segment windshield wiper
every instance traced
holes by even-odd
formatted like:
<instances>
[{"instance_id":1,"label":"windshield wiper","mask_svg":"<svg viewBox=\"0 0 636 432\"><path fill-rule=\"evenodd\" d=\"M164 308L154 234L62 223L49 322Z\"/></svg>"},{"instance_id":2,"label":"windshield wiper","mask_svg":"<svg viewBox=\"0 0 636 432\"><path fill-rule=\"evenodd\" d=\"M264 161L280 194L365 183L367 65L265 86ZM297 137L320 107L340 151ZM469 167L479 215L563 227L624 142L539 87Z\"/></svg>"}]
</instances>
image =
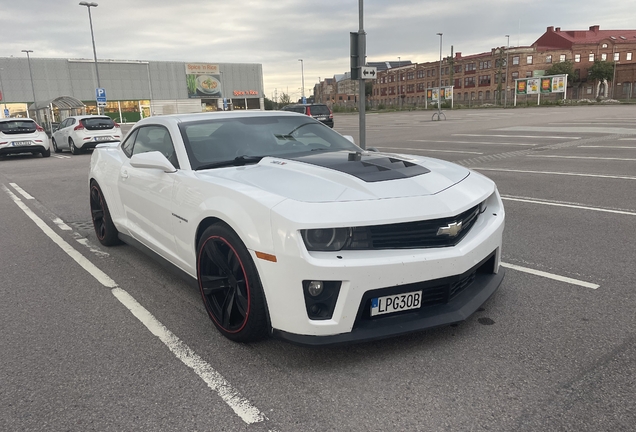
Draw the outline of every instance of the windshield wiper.
<instances>
[{"instance_id":1,"label":"windshield wiper","mask_svg":"<svg viewBox=\"0 0 636 432\"><path fill-rule=\"evenodd\" d=\"M247 164L251 164L258 163L264 156L253 156L243 155L235 158L231 160L221 161L203 165L197 168L197 170L202 170L222 167L231 166L242 166Z\"/></svg>"}]
</instances>

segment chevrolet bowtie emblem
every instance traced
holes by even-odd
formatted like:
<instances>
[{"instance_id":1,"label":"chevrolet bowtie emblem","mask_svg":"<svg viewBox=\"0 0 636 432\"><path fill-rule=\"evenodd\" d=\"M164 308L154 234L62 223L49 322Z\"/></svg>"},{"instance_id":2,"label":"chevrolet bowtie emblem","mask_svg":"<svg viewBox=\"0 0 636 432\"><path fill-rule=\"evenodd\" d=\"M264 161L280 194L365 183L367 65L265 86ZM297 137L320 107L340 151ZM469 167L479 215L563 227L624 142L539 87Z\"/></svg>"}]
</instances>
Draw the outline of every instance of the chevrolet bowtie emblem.
<instances>
[{"instance_id":1,"label":"chevrolet bowtie emblem","mask_svg":"<svg viewBox=\"0 0 636 432\"><path fill-rule=\"evenodd\" d=\"M444 227L440 227L437 232L437 236L443 235L447 235L451 237L455 237L456 236L461 232L462 228L462 221L458 222L455 222L451 223Z\"/></svg>"}]
</instances>

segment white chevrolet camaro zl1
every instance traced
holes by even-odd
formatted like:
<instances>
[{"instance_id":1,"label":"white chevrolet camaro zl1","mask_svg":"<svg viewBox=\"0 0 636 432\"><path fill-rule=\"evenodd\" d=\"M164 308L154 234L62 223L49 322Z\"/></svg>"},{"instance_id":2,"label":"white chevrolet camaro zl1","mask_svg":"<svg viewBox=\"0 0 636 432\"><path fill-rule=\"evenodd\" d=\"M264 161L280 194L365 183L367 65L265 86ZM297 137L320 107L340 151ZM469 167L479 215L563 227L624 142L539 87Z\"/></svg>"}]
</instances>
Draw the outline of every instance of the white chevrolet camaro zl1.
<instances>
[{"instance_id":1,"label":"white chevrolet camaro zl1","mask_svg":"<svg viewBox=\"0 0 636 432\"><path fill-rule=\"evenodd\" d=\"M227 112L156 116L139 121L121 143L100 144L92 154L89 178L91 215L99 242L108 246L123 242L142 248L169 265L197 286L210 319L222 334L235 341L251 341L272 335L301 345L331 345L377 339L463 321L478 309L502 283L503 273L499 268L505 212L495 184L483 175L445 161L418 156L367 151L311 117L289 112Z\"/></svg>"}]
</instances>

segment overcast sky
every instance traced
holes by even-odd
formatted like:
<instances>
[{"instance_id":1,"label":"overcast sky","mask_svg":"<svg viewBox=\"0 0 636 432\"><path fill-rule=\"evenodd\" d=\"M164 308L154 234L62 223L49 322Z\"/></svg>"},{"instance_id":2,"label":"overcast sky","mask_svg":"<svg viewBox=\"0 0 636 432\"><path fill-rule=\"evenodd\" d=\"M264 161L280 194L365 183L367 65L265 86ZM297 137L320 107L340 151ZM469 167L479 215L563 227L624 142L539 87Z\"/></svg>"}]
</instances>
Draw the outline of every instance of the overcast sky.
<instances>
[{"instance_id":1,"label":"overcast sky","mask_svg":"<svg viewBox=\"0 0 636 432\"><path fill-rule=\"evenodd\" d=\"M99 6L91 9L98 59L183 61L214 63L234 62L263 64L265 95L271 99L275 90L299 97L301 84L301 65L298 59L303 59L306 94L310 94L315 83L322 79L347 71L349 67L349 32L359 29L358 0L98 0ZM550 25L566 30L583 30L597 24L603 29L635 29L636 25L633 1L599 2L595 0L455 0L435 1L413 0L364 0L364 26L367 33L367 61L404 60L420 62L439 60L439 32L443 32L443 55L450 55L450 46L466 55L484 52L507 43L504 34L509 34L511 46L532 44ZM78 5L79 0L0 0L0 57L23 56L22 49L31 49L33 57L64 58L93 58L87 8Z\"/></svg>"}]
</instances>

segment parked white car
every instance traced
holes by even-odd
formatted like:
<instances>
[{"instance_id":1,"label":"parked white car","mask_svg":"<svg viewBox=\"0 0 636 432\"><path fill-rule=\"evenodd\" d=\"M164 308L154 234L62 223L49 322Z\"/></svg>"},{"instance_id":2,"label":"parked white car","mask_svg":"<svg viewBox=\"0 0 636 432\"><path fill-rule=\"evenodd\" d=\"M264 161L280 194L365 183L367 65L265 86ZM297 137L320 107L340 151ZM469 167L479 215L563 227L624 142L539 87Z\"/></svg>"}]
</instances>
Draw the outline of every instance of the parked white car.
<instances>
[{"instance_id":1,"label":"parked white car","mask_svg":"<svg viewBox=\"0 0 636 432\"><path fill-rule=\"evenodd\" d=\"M42 127L41 127L33 120L29 118L4 118L0 120L0 157L11 154L30 153L34 155L40 154L44 157L50 157L50 145L48 136Z\"/></svg>"},{"instance_id":2,"label":"parked white car","mask_svg":"<svg viewBox=\"0 0 636 432\"><path fill-rule=\"evenodd\" d=\"M106 142L113 142L120 141L122 137L120 126L108 116L88 115L72 116L67 118L59 124L52 134L52 144L55 152L59 153L66 149L75 155L89 149L93 149L96 145Z\"/></svg>"},{"instance_id":3,"label":"parked white car","mask_svg":"<svg viewBox=\"0 0 636 432\"><path fill-rule=\"evenodd\" d=\"M271 334L296 343L314 345L335 344L382 338L465 320L491 296L502 282L503 272L499 269L505 213L496 185L485 176L449 162L425 157L365 151L314 118L290 112L227 112L158 116L138 121L122 143L100 144L92 154L89 177L90 205L97 238L103 245L112 245L121 240L151 252L172 264L199 288L208 315L222 334L235 341L251 341Z\"/></svg>"}]
</instances>

